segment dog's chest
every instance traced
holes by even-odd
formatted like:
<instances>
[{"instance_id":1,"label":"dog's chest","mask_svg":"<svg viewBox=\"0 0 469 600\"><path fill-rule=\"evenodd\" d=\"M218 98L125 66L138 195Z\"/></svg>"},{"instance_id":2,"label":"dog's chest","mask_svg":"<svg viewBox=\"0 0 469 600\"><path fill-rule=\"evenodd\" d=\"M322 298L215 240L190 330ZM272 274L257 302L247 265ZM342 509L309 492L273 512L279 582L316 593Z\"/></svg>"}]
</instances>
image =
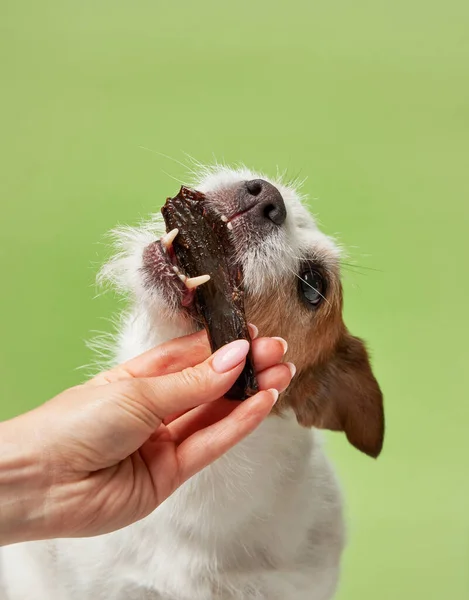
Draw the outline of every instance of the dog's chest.
<instances>
[{"instance_id":1,"label":"dog's chest","mask_svg":"<svg viewBox=\"0 0 469 600\"><path fill-rule=\"evenodd\" d=\"M335 580L327 561L330 557L335 567L341 546L340 532L342 528L339 497L335 482L320 450L315 449L309 436L294 424L272 417L257 432L223 458L188 482L146 519L120 531L95 538L20 545L15 549L5 549L5 569L7 585L7 600L30 600L21 590L35 590L35 600L223 600L309 598L325 598L329 596L300 595L298 589L309 590L314 583L313 566L318 569L318 580L325 574ZM22 566L26 562L35 568L25 573Z\"/></svg>"}]
</instances>

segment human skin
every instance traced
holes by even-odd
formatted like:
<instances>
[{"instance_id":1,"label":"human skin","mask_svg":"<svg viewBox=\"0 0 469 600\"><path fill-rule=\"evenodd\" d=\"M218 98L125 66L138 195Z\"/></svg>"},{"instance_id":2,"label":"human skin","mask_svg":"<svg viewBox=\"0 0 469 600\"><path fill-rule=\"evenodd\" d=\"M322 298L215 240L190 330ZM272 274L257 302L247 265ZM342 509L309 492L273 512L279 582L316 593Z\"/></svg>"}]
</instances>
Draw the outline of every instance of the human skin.
<instances>
[{"instance_id":1,"label":"human skin","mask_svg":"<svg viewBox=\"0 0 469 600\"><path fill-rule=\"evenodd\" d=\"M163 344L78 386L68 389L36 409L0 425L0 545L45 538L94 536L118 529L147 516L186 480L222 455L255 429L269 413L280 392L288 386L295 371L293 364L281 362L286 351L286 342L280 338L258 338L251 343L260 392L242 403L223 398L242 371L249 346L247 340L237 340L211 355L205 332L199 332Z\"/></svg>"}]
</instances>

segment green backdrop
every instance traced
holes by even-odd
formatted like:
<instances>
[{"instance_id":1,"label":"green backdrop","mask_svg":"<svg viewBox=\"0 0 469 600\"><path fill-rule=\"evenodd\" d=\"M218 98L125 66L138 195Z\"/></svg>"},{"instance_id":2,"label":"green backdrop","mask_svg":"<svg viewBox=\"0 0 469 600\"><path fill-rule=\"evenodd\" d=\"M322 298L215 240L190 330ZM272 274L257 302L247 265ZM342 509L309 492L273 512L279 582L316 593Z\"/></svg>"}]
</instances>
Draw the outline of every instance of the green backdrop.
<instances>
[{"instance_id":1,"label":"green backdrop","mask_svg":"<svg viewBox=\"0 0 469 600\"><path fill-rule=\"evenodd\" d=\"M350 537L338 599L346 600L469 599L469 480L467 303L469 115L469 3L465 0L430 1L420 0L318 0L210 2L139 0L0 0L1 328L1 415L4 419L43 401L84 376L76 367L91 362L91 352L83 345L92 330L111 330L109 319L120 303L111 295L95 298L94 275L107 252L102 235L116 223L134 223L160 206L164 197L178 189L173 177L185 179L183 167L157 153L185 160L184 151L201 161L239 161L274 174L277 167L308 178L305 186L325 231L338 237L356 266L344 270L347 321L353 332L366 338L372 350L375 369L385 392L388 430L384 453L376 463L355 451L337 434L329 436L329 447L346 491Z\"/></svg>"}]
</instances>

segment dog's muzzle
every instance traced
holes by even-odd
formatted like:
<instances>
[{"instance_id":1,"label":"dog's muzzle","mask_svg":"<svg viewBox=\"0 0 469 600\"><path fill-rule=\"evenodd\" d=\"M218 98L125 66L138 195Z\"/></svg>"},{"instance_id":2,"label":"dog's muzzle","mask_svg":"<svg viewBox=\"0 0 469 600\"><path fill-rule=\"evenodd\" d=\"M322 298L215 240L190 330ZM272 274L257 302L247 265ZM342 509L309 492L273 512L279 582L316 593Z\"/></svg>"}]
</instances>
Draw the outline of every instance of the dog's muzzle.
<instances>
[{"instance_id":1,"label":"dog's muzzle","mask_svg":"<svg viewBox=\"0 0 469 600\"><path fill-rule=\"evenodd\" d=\"M259 179L242 182L237 190L237 196L239 211L232 219L244 215L248 216L253 225L258 229L271 228L272 224L279 227L285 222L287 215L285 204L282 196L277 188L265 180Z\"/></svg>"}]
</instances>

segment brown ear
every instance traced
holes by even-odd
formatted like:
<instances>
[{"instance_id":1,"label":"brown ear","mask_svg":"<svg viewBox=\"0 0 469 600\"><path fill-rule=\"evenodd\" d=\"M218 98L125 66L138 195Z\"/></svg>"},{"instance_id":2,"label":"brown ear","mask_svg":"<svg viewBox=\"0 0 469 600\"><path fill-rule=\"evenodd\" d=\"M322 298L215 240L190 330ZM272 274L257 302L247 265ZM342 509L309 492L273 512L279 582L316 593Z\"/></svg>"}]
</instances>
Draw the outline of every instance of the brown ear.
<instances>
[{"instance_id":1,"label":"brown ear","mask_svg":"<svg viewBox=\"0 0 469 600\"><path fill-rule=\"evenodd\" d=\"M299 383L304 392L293 404L300 424L333 430L344 431L350 443L363 452L375 458L381 453L384 436L384 417L382 393L372 372L366 348L361 340L345 333L339 342L335 352L329 361L319 367L311 367Z\"/></svg>"}]
</instances>

